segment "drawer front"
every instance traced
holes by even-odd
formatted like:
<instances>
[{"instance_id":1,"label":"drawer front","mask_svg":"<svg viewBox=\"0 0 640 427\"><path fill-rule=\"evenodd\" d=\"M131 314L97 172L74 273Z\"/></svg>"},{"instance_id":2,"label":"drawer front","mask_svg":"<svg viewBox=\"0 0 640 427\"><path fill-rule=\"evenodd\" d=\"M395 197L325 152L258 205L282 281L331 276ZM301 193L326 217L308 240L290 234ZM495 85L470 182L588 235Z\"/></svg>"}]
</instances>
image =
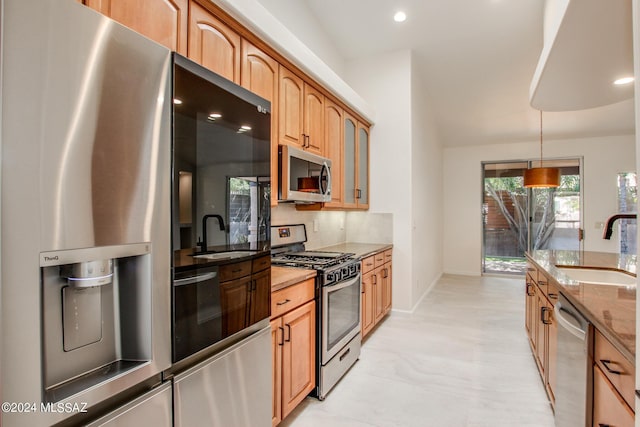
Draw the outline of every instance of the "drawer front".
<instances>
[{"instance_id":1,"label":"drawer front","mask_svg":"<svg viewBox=\"0 0 640 427\"><path fill-rule=\"evenodd\" d=\"M384 252L385 263L393 262L392 261L392 249L389 249L385 251Z\"/></svg>"},{"instance_id":2,"label":"drawer front","mask_svg":"<svg viewBox=\"0 0 640 427\"><path fill-rule=\"evenodd\" d=\"M289 311L298 307L314 298L315 280L316 279L312 278L299 283L282 289L272 293L271 300L271 318L273 319Z\"/></svg>"},{"instance_id":3,"label":"drawer front","mask_svg":"<svg viewBox=\"0 0 640 427\"><path fill-rule=\"evenodd\" d=\"M380 252L374 255L374 267L377 268L381 266L385 263L385 259L384 252Z\"/></svg>"},{"instance_id":4,"label":"drawer front","mask_svg":"<svg viewBox=\"0 0 640 427\"><path fill-rule=\"evenodd\" d=\"M237 263L220 266L219 271L219 277L221 282L232 280L251 274L252 262L251 260Z\"/></svg>"},{"instance_id":5,"label":"drawer front","mask_svg":"<svg viewBox=\"0 0 640 427\"><path fill-rule=\"evenodd\" d=\"M549 282L547 289L547 297L552 306L556 306L555 305L558 300L559 296L559 292L557 286L553 283Z\"/></svg>"},{"instance_id":6,"label":"drawer front","mask_svg":"<svg viewBox=\"0 0 640 427\"><path fill-rule=\"evenodd\" d=\"M625 402L607 379L602 371L596 366L594 366L593 385L593 426L634 427L634 414L631 408Z\"/></svg>"},{"instance_id":7,"label":"drawer front","mask_svg":"<svg viewBox=\"0 0 640 427\"><path fill-rule=\"evenodd\" d=\"M270 255L269 255L258 258L252 260L252 272L256 272L264 270L270 267L271 265L271 259Z\"/></svg>"},{"instance_id":8,"label":"drawer front","mask_svg":"<svg viewBox=\"0 0 640 427\"><path fill-rule=\"evenodd\" d=\"M595 339L594 362L613 385L624 399L630 407L634 408L635 372L635 367L625 358L619 352L600 332L595 330Z\"/></svg>"},{"instance_id":9,"label":"drawer front","mask_svg":"<svg viewBox=\"0 0 640 427\"><path fill-rule=\"evenodd\" d=\"M365 258L362 260L362 264L361 268L363 274L368 272L374 269L375 265L375 256L372 256Z\"/></svg>"},{"instance_id":10,"label":"drawer front","mask_svg":"<svg viewBox=\"0 0 640 427\"><path fill-rule=\"evenodd\" d=\"M538 271L536 267L535 268L531 262L527 262L527 274L530 275L534 282L538 283Z\"/></svg>"},{"instance_id":11,"label":"drawer front","mask_svg":"<svg viewBox=\"0 0 640 427\"><path fill-rule=\"evenodd\" d=\"M548 290L549 281L547 277L543 274L538 272L537 277L538 277L537 282L538 286L543 293L547 296L549 291Z\"/></svg>"}]
</instances>

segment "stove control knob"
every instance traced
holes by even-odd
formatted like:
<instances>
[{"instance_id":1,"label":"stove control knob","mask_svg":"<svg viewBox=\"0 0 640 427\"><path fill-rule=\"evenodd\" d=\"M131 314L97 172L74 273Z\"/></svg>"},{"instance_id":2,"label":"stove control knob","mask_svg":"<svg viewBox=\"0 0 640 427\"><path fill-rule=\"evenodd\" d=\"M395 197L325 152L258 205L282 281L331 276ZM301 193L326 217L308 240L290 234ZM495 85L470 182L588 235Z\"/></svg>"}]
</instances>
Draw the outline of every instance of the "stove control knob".
<instances>
[{"instance_id":1,"label":"stove control knob","mask_svg":"<svg viewBox=\"0 0 640 427\"><path fill-rule=\"evenodd\" d=\"M335 280L335 276L334 273L327 273L326 277L326 281L329 283L331 283Z\"/></svg>"}]
</instances>

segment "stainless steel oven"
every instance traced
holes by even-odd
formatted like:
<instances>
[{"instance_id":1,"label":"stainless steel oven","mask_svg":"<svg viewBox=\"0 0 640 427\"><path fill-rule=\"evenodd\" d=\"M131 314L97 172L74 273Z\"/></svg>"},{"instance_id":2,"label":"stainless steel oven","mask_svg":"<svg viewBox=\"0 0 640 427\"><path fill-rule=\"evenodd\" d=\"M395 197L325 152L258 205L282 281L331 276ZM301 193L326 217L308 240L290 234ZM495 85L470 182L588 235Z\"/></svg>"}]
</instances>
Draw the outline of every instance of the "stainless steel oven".
<instances>
[{"instance_id":1,"label":"stainless steel oven","mask_svg":"<svg viewBox=\"0 0 640 427\"><path fill-rule=\"evenodd\" d=\"M322 297L322 363L326 364L354 337L360 333L361 290L361 276L359 272L353 277L321 287Z\"/></svg>"}]
</instances>

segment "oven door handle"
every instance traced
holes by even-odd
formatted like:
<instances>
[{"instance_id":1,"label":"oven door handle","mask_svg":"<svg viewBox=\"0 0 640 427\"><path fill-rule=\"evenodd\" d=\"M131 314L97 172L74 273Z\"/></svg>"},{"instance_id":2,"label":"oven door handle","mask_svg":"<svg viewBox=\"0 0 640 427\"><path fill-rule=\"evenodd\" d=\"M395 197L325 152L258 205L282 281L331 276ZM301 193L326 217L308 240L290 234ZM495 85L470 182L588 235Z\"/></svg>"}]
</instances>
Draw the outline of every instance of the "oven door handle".
<instances>
[{"instance_id":1,"label":"oven door handle","mask_svg":"<svg viewBox=\"0 0 640 427\"><path fill-rule=\"evenodd\" d=\"M328 290L327 291L327 292L331 292L339 290L345 288L354 284L355 283L360 281L361 275L359 272L358 275L353 278L348 280L345 282L338 282L334 284L323 287Z\"/></svg>"},{"instance_id":2,"label":"oven door handle","mask_svg":"<svg viewBox=\"0 0 640 427\"><path fill-rule=\"evenodd\" d=\"M188 285L213 279L217 276L217 272L210 272L205 274L187 277L182 279L178 279L173 282L174 287Z\"/></svg>"}]
</instances>

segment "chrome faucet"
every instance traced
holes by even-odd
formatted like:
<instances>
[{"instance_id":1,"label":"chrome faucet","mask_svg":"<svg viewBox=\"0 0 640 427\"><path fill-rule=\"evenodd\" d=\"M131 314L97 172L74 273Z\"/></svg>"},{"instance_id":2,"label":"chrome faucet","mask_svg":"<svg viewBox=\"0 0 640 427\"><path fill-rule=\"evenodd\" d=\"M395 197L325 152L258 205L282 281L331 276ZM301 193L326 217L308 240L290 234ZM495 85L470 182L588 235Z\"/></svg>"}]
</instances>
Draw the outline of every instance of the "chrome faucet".
<instances>
[{"instance_id":1,"label":"chrome faucet","mask_svg":"<svg viewBox=\"0 0 640 427\"><path fill-rule=\"evenodd\" d=\"M610 240L613 230L613 223L619 219L637 219L637 213L619 213L611 216L606 220L604 228L603 239Z\"/></svg>"},{"instance_id":2,"label":"chrome faucet","mask_svg":"<svg viewBox=\"0 0 640 427\"><path fill-rule=\"evenodd\" d=\"M215 214L208 214L203 216L202 223L202 242L197 243L201 248L202 253L207 251L207 220L212 217L217 219L219 223L220 231L225 231L226 230L222 216Z\"/></svg>"}]
</instances>

